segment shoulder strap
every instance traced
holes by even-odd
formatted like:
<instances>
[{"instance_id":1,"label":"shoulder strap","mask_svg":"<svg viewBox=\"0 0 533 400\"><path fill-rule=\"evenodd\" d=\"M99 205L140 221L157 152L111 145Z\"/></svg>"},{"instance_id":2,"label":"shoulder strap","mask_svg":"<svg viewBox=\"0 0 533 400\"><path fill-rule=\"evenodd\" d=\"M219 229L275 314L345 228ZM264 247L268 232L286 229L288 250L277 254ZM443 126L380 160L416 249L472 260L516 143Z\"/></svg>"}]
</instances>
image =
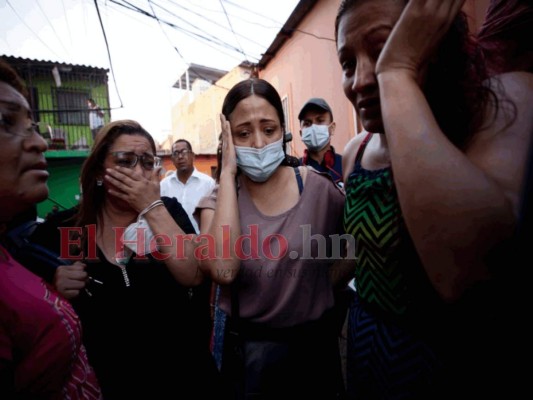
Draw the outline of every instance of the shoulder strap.
<instances>
[{"instance_id":1,"label":"shoulder strap","mask_svg":"<svg viewBox=\"0 0 533 400\"><path fill-rule=\"evenodd\" d=\"M327 167L330 172L330 176L331 174L331 173L335 175L335 178L333 175L332 177L335 182L339 182L340 180L342 183L343 178L341 174L340 174L334 169L330 167Z\"/></svg>"},{"instance_id":2,"label":"shoulder strap","mask_svg":"<svg viewBox=\"0 0 533 400\"><path fill-rule=\"evenodd\" d=\"M44 279L49 283L53 282L53 278L55 273L56 268L60 265L66 265L70 262L60 259L58 254L41 245L31 241L30 236L35 230L39 224L37 221L30 221L22 224L11 230L5 237L5 245L11 256L27 269Z\"/></svg>"},{"instance_id":3,"label":"shoulder strap","mask_svg":"<svg viewBox=\"0 0 533 400\"><path fill-rule=\"evenodd\" d=\"M370 132L368 132L366 136L363 140L359 147L358 152L357 152L354 164L355 165L358 163L360 163L362 157L365 149L371 138L373 134Z\"/></svg>"},{"instance_id":4,"label":"shoulder strap","mask_svg":"<svg viewBox=\"0 0 533 400\"><path fill-rule=\"evenodd\" d=\"M301 195L304 187L302 177L301 175L298 167L294 167L294 171L295 173L299 191L300 196Z\"/></svg>"},{"instance_id":5,"label":"shoulder strap","mask_svg":"<svg viewBox=\"0 0 533 400\"><path fill-rule=\"evenodd\" d=\"M33 220L31 221L27 221L11 229L6 235L12 242L15 246L20 247L25 244L27 240L32 234L35 230L39 222Z\"/></svg>"}]
</instances>

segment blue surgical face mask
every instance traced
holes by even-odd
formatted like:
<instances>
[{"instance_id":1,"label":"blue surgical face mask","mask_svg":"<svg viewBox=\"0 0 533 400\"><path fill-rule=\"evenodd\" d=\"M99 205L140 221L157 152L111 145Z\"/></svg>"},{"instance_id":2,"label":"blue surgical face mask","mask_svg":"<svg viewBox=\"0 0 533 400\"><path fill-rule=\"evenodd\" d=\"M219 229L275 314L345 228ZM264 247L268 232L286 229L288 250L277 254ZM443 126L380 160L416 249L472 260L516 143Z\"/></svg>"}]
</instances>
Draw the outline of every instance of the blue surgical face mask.
<instances>
[{"instance_id":1,"label":"blue surgical face mask","mask_svg":"<svg viewBox=\"0 0 533 400\"><path fill-rule=\"evenodd\" d=\"M245 175L255 182L264 182L270 177L281 163L285 157L282 145L283 141L283 137L279 140L269 144L259 149L249 147L235 146L237 165Z\"/></svg>"},{"instance_id":2,"label":"blue surgical face mask","mask_svg":"<svg viewBox=\"0 0 533 400\"><path fill-rule=\"evenodd\" d=\"M314 124L310 126L302 129L302 141L310 151L320 151L328 144L330 136L329 131L329 125L318 125Z\"/></svg>"}]
</instances>

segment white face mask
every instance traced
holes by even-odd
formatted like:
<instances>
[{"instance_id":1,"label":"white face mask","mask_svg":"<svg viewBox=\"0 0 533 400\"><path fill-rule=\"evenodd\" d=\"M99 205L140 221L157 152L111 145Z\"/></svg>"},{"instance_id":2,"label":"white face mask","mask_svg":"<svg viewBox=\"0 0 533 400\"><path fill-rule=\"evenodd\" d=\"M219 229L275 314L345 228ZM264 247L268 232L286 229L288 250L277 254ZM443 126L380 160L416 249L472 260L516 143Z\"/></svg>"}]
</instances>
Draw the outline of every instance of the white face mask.
<instances>
[{"instance_id":1,"label":"white face mask","mask_svg":"<svg viewBox=\"0 0 533 400\"><path fill-rule=\"evenodd\" d=\"M283 137L277 141L267 145L259 149L249 147L235 146L237 164L244 174L250 178L253 182L264 182L270 177L285 158L285 154L282 147Z\"/></svg>"},{"instance_id":2,"label":"white face mask","mask_svg":"<svg viewBox=\"0 0 533 400\"><path fill-rule=\"evenodd\" d=\"M302 129L302 141L310 151L320 151L328 144L330 136L329 133L329 125L318 125L314 124Z\"/></svg>"},{"instance_id":3,"label":"white face mask","mask_svg":"<svg viewBox=\"0 0 533 400\"><path fill-rule=\"evenodd\" d=\"M137 254L139 256L143 256L150 253L157 248L155 246L152 250L150 247L154 237L154 235L150 227L145 218L141 216L136 222L131 224L126 228L122 237L125 248L117 253L117 260L119 263L126 264L133 253ZM143 233L144 235L144 244L143 241Z\"/></svg>"}]
</instances>

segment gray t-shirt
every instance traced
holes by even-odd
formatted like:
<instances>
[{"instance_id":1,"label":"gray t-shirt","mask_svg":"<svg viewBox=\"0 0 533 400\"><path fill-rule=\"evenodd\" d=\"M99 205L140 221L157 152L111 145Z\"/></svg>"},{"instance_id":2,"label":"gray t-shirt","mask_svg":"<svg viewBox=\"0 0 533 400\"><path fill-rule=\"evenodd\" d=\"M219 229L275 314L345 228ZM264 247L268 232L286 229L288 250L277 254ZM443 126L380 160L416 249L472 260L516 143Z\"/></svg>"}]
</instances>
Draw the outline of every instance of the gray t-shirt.
<instances>
[{"instance_id":1,"label":"gray t-shirt","mask_svg":"<svg viewBox=\"0 0 533 400\"><path fill-rule=\"evenodd\" d=\"M242 237L242 259L238 281L238 289L240 317L247 320L277 328L289 327L320 318L325 311L333 306L333 293L328 271L334 261L331 257L332 246L340 246L338 239L333 241L330 235L341 235L344 200L344 194L329 177L309 169L300 200L294 207L277 216L265 216L255 207L245 186L241 185L238 198ZM220 308L230 315L231 307L229 287L224 287L220 299ZM214 208L216 192L199 202L199 208ZM337 254L343 252L337 249Z\"/></svg>"}]
</instances>

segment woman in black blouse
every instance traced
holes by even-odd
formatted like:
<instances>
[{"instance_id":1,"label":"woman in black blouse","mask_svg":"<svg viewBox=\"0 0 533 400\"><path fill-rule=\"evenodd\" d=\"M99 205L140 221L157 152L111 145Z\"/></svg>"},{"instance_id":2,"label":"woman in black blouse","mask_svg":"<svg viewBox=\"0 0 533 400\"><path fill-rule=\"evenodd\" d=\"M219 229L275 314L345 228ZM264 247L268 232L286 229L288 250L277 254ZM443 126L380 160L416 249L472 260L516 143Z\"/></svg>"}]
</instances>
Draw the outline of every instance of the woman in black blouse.
<instances>
[{"instance_id":1,"label":"woman in black blouse","mask_svg":"<svg viewBox=\"0 0 533 400\"><path fill-rule=\"evenodd\" d=\"M69 259L69 265L58 267L53 283L65 297L71 300L79 314L84 331L84 338L89 358L93 364L105 399L137 397L161 398L168 397L198 398L208 396L217 390L217 371L208 349L208 344L199 342L200 335L192 319L188 289L201 282L202 276L198 273L195 255L194 230L182 206L174 199L160 197L158 173L159 161L152 136L135 121L124 120L111 123L102 128L91 153L83 166L80 178L83 198L75 215L66 221L46 222L62 226L58 233L60 257Z\"/></svg>"}]
</instances>

